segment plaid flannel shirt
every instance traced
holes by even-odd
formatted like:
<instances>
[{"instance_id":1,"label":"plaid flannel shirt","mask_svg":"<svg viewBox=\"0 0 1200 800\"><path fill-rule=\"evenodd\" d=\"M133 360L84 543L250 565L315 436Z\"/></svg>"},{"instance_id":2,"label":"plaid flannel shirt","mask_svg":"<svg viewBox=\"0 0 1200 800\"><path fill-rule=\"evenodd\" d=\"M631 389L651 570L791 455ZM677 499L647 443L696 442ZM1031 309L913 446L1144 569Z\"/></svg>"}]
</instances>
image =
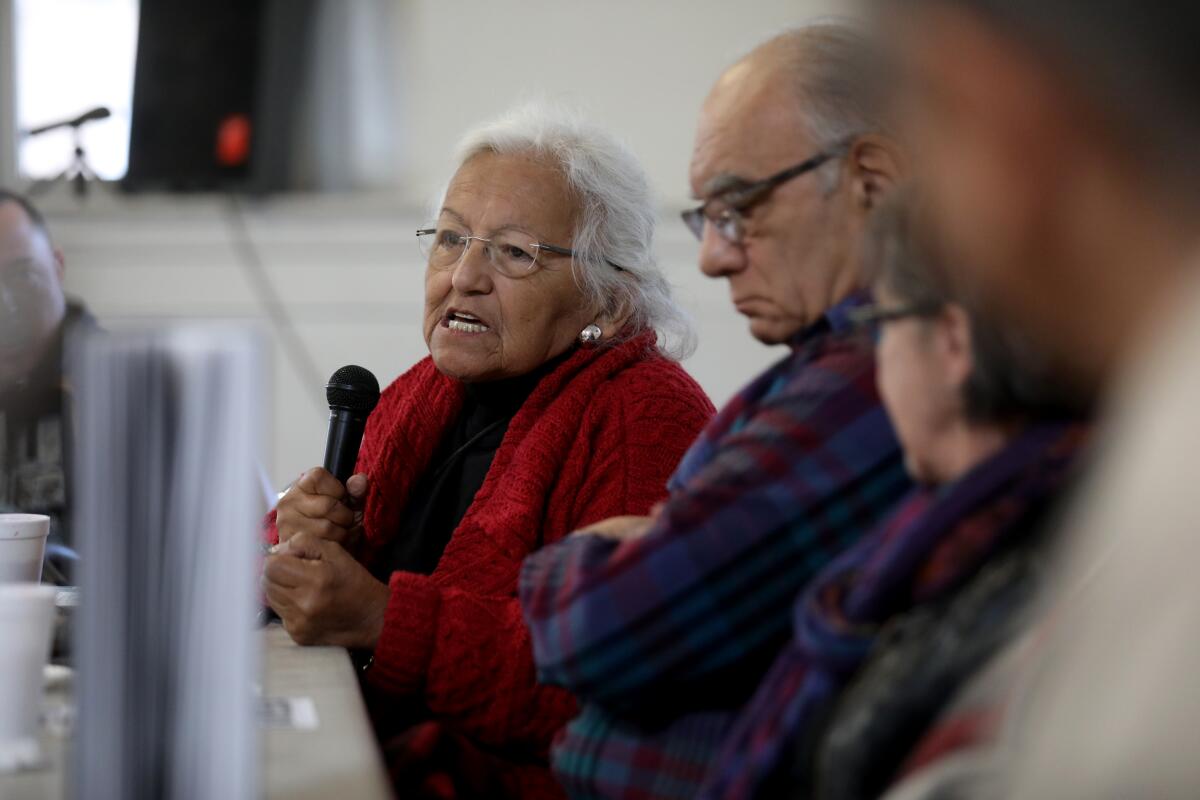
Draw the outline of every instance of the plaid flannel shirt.
<instances>
[{"instance_id":1,"label":"plaid flannel shirt","mask_svg":"<svg viewBox=\"0 0 1200 800\"><path fill-rule=\"evenodd\" d=\"M553 752L555 774L573 797L692 797L705 776L733 715L747 700L788 637L793 599L820 568L869 530L909 487L898 445L875 389L873 351L869 342L848 334L847 312L863 300L857 296L840 303L794 341L792 353L745 388L708 427L682 461L670 483L670 497L646 536L622 544L599 536L576 536L529 556L522 570L520 592L541 682L569 688L583 703L583 713L560 735Z\"/></svg>"}]
</instances>

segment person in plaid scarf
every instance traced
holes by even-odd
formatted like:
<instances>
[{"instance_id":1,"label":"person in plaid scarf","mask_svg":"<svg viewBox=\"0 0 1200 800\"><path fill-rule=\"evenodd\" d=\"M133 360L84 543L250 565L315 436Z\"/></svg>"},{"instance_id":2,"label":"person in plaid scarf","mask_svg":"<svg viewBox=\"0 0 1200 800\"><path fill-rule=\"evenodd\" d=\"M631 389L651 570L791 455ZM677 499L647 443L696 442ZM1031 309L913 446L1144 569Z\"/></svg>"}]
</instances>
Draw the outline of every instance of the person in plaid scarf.
<instances>
[{"instance_id":1,"label":"person in plaid scarf","mask_svg":"<svg viewBox=\"0 0 1200 800\"><path fill-rule=\"evenodd\" d=\"M762 45L723 74L704 104L692 162L692 190L702 204L683 219L701 242L700 266L705 275L728 279L732 301L763 344L788 344L791 352L729 402L691 448L669 482L669 497L651 517L609 520L525 559L519 590L541 682L571 689L583 708L558 738L552 753L554 773L572 797L694 797L730 724L788 637L791 604L813 575L875 524L909 487L896 439L876 392L871 343L850 334L850 313L867 300L858 249L868 218L900 176L901 157L883 122L873 50L854 28L827 24L789 32Z\"/></svg>"},{"instance_id":2,"label":"person in plaid scarf","mask_svg":"<svg viewBox=\"0 0 1200 800\"><path fill-rule=\"evenodd\" d=\"M876 335L880 391L903 446L907 467L918 485L881 526L824 569L802 595L794 610L792 639L734 727L702 798L798 797L847 799L878 796L903 767L910 749L941 711L943 705L1014 633L1035 587L1043 524L1071 478L1087 434L1085 398L1062 379L1063 371L1009 327L994 323L968 288L955 279L923 230L920 207L907 193L877 217L869 261L879 275L874 291L879 305L856 312L856 322Z\"/></svg>"}]
</instances>

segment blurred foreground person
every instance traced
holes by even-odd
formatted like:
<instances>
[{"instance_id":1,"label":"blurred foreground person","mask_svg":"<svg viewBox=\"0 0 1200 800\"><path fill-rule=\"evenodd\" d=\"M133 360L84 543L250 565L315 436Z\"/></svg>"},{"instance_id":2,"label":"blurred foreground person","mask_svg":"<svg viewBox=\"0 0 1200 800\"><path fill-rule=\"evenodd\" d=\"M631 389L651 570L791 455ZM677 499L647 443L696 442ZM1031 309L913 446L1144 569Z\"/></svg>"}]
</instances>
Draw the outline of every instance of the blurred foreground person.
<instances>
[{"instance_id":1,"label":"blurred foreground person","mask_svg":"<svg viewBox=\"0 0 1200 800\"><path fill-rule=\"evenodd\" d=\"M1200 517L1196 504L1196 453L1200 451L1200 214L1200 48L1200 8L1194 4L1077 0L922 0L880 3L890 10L886 23L899 40L912 85L907 114L914 138L922 143L922 170L956 263L967 265L1012 315L1106 392L1106 416L1097 463L1067 525L1068 551L1046 598L1041 625L1013 661L1016 688L1003 733L997 773L1005 796L1024 798L1195 798L1200 792L1200 693L1194 688L1200 669Z\"/></svg>"},{"instance_id":2,"label":"blurred foreground person","mask_svg":"<svg viewBox=\"0 0 1200 800\"><path fill-rule=\"evenodd\" d=\"M554 771L573 797L694 797L731 722L787 640L793 599L819 569L870 529L909 487L895 437L875 389L873 348L851 332L850 314L867 300L858 247L869 218L899 177L900 157L879 116L879 77L867 41L849 27L821 25L785 34L759 47L723 74L703 106L692 163L692 190L703 205L683 216L701 243L700 266L705 275L728 280L732 302L749 320L751 334L765 344L787 344L792 352L742 390L699 438L671 480L671 496L653 518L610 521L527 559L520 588L541 678L576 692L585 708L554 747Z\"/></svg>"},{"instance_id":3,"label":"blurred foreground person","mask_svg":"<svg viewBox=\"0 0 1200 800\"><path fill-rule=\"evenodd\" d=\"M919 211L908 197L880 213L868 265L876 273L874 306L856 311L857 322L875 335L879 389L903 447L907 468L918 487L869 535L820 573L794 607L792 642L776 662L725 745L716 777L702 797L809 797L845 800L877 796L887 787L927 725L937 718L945 701L1017 631L1031 598L1045 550L1044 524L1069 477L1087 428L1080 422L1086 405L1065 390L1050 362L1013 331L993 323L951 273L920 227Z\"/></svg>"},{"instance_id":4,"label":"blurred foreground person","mask_svg":"<svg viewBox=\"0 0 1200 800\"><path fill-rule=\"evenodd\" d=\"M616 515L645 514L666 494L665 481L713 411L701 389L657 343L659 335L688 329L652 256L655 210L642 169L632 155L604 133L561 113L530 105L467 135L434 225L417 233L426 251L424 333L431 355L387 387L367 425L356 474L345 488L322 468L308 471L283 498L270 521L281 543L264 567L266 598L298 643L349 646L363 658L366 693L401 797L552 797L560 795L545 762L551 738L575 711L574 700L563 690L538 685L516 593L518 570L525 556L579 528Z\"/></svg>"},{"instance_id":5,"label":"blurred foreground person","mask_svg":"<svg viewBox=\"0 0 1200 800\"><path fill-rule=\"evenodd\" d=\"M65 298L63 286L64 259L55 247L41 213L20 195L0 189L0 510L46 514L52 519L44 579L48 582L70 582L72 561L70 526L70 455L72 442L69 383L64 376L64 343L69 336L95 327L95 322L82 306Z\"/></svg>"}]
</instances>

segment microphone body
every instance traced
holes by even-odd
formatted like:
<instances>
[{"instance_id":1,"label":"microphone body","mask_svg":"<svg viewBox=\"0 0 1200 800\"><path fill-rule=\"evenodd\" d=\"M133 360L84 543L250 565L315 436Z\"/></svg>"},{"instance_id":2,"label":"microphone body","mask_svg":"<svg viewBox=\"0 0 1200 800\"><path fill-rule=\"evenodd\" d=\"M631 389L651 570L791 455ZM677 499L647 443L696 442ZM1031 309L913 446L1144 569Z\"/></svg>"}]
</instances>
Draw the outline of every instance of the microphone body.
<instances>
[{"instance_id":1,"label":"microphone body","mask_svg":"<svg viewBox=\"0 0 1200 800\"><path fill-rule=\"evenodd\" d=\"M352 474L356 464L367 419L377 404L379 397L379 387L375 376L366 369L353 365L349 365L336 371L325 388L330 410L329 425L323 467L344 485Z\"/></svg>"},{"instance_id":2,"label":"microphone body","mask_svg":"<svg viewBox=\"0 0 1200 800\"><path fill-rule=\"evenodd\" d=\"M362 439L368 414L343 408L331 408L330 412L328 433L323 467L343 484L353 473Z\"/></svg>"}]
</instances>

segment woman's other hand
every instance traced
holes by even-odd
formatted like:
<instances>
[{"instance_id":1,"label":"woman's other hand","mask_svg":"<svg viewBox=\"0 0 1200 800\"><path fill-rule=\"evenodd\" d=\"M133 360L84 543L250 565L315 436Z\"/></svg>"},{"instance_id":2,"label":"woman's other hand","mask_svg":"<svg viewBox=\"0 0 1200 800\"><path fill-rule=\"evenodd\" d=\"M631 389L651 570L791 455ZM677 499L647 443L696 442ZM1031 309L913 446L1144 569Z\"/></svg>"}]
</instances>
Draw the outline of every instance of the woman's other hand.
<instances>
[{"instance_id":1,"label":"woman's other hand","mask_svg":"<svg viewBox=\"0 0 1200 800\"><path fill-rule=\"evenodd\" d=\"M379 639L390 594L388 586L377 580L337 543L308 533L299 533L279 546L266 558L262 579L262 588L271 606L280 617L289 635L300 645L335 645L349 648L374 649Z\"/></svg>"},{"instance_id":2,"label":"woman's other hand","mask_svg":"<svg viewBox=\"0 0 1200 800\"><path fill-rule=\"evenodd\" d=\"M615 540L622 541L640 538L649 530L654 521L654 516L617 516L596 523L575 533L580 534L592 534Z\"/></svg>"},{"instance_id":3,"label":"woman's other hand","mask_svg":"<svg viewBox=\"0 0 1200 800\"><path fill-rule=\"evenodd\" d=\"M276 524L281 544L302 533L339 544L348 549L355 547L362 537L362 502L367 492L368 480L364 473L350 476L345 487L331 474L323 468L316 467L307 471L291 487L278 502Z\"/></svg>"},{"instance_id":4,"label":"woman's other hand","mask_svg":"<svg viewBox=\"0 0 1200 800\"><path fill-rule=\"evenodd\" d=\"M576 532L576 534L593 534L620 541L626 541L640 538L649 532L660 515L664 507L664 502L654 504L648 516L617 516L600 521Z\"/></svg>"}]
</instances>

